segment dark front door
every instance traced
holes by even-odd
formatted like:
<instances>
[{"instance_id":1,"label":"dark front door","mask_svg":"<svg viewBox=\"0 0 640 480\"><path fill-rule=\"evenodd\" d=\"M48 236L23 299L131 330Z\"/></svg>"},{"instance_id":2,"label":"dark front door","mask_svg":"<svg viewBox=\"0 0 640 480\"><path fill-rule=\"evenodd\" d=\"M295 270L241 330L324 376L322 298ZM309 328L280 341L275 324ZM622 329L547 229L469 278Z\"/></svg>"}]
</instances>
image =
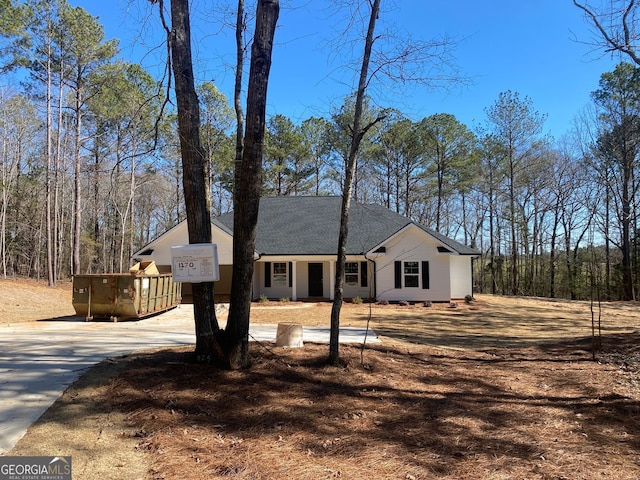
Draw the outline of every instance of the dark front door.
<instances>
[{"instance_id":1,"label":"dark front door","mask_svg":"<svg viewBox=\"0 0 640 480\"><path fill-rule=\"evenodd\" d=\"M323 263L308 263L308 293L310 297L324 297L323 288Z\"/></svg>"}]
</instances>

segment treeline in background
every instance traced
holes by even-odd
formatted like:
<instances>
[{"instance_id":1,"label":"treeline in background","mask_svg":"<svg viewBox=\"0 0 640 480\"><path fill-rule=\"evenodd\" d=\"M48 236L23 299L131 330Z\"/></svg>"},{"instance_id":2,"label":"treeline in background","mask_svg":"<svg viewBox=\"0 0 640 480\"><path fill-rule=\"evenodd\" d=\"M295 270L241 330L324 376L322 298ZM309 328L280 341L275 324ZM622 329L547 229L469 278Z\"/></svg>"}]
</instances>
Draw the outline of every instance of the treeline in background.
<instances>
[{"instance_id":1,"label":"treeline in background","mask_svg":"<svg viewBox=\"0 0 640 480\"><path fill-rule=\"evenodd\" d=\"M605 72L588 108L577 114L569 134L559 140L545 135L545 115L537 112L532 99L505 90L484 112L482 122L472 128L445 113L414 119L369 99L366 116L383 119L367 132L357 164L353 195L357 202L381 204L482 252L474 264L474 286L477 293L558 297L575 299L634 300L640 282L639 205L640 103L640 69L622 62L613 72ZM81 8L71 8L63 2L41 2L37 15L2 24L3 68L21 72L23 82L0 85L0 275L44 278L52 284L80 273L109 273L127 271L134 251L185 219L180 158L174 105L166 100L164 84L139 65L120 60L116 40L106 40L100 23ZM349 121L353 108L350 97L328 109L329 115L293 120L277 113L268 120L262 195L340 195L349 144ZM211 214L217 215L231 210L236 118L232 106L213 82L199 84L203 144L207 155Z\"/></svg>"}]
</instances>

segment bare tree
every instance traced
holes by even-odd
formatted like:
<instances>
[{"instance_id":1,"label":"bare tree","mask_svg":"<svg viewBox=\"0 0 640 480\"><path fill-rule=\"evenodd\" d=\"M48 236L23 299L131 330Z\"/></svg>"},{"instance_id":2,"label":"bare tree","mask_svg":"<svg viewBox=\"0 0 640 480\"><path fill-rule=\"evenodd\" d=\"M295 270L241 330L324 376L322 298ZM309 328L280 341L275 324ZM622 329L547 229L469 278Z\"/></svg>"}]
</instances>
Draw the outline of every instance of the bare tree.
<instances>
[{"instance_id":1,"label":"bare tree","mask_svg":"<svg viewBox=\"0 0 640 480\"><path fill-rule=\"evenodd\" d=\"M628 56L635 64L640 65L640 57L637 50L640 45L640 37L637 0L613 0L606 2L609 7L601 8L594 6L587 0L583 2L573 0L574 5L580 9L589 23L595 27L597 36L592 45L597 48L604 48L605 52L616 52Z\"/></svg>"},{"instance_id":2,"label":"bare tree","mask_svg":"<svg viewBox=\"0 0 640 480\"><path fill-rule=\"evenodd\" d=\"M356 97L350 149L346 167L342 196L340 224L338 247L338 259L336 267L334 298L331 314L331 323L329 361L336 364L339 359L339 324L340 312L343 301L348 225L352 185L358 152L362 138L369 129L382 118L377 119L367 125L361 126L363 105L369 74L369 67L374 39L375 27L379 12L381 0L372 0L371 7L363 57Z\"/></svg>"},{"instance_id":3,"label":"bare tree","mask_svg":"<svg viewBox=\"0 0 640 480\"><path fill-rule=\"evenodd\" d=\"M353 121L350 127L351 142L345 168L345 180L343 185L340 226L335 277L334 298L331 314L331 324L329 358L329 363L337 363L339 359L339 326L340 312L343 301L344 282L350 201L357 160L362 139L371 128L384 119L385 115L381 114L367 123L363 123L363 108L366 95L374 78L381 79L385 78L393 82L409 82L432 85L438 83L448 86L455 82L461 82L461 77L456 73L450 75L446 73L451 65L448 56L452 42L447 38L426 42L419 41L409 38L400 39L396 38L389 42L390 48L374 51L374 42L385 36L389 41L393 36L389 30L383 35L375 35L376 25L381 13L381 0L365 0L357 3L368 11L368 15L361 16L368 19L356 90ZM353 12L353 2L347 2L346 6ZM354 26L349 22L348 31Z\"/></svg>"},{"instance_id":4,"label":"bare tree","mask_svg":"<svg viewBox=\"0 0 640 480\"><path fill-rule=\"evenodd\" d=\"M244 111L242 105L242 85L244 61L245 47L244 49L243 33L245 29L244 14L245 16L244 0L238 0L235 35L236 45L236 62L234 88L234 108L236 115L236 141L234 171L234 184L238 184L241 167L244 145Z\"/></svg>"}]
</instances>

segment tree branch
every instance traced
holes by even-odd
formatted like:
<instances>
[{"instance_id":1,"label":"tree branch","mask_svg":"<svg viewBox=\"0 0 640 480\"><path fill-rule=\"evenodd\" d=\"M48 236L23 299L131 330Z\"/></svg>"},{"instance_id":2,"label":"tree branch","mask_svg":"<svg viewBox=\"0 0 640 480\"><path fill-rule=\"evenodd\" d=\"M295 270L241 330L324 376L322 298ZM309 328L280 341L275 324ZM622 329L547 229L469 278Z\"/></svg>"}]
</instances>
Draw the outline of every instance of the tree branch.
<instances>
[{"instance_id":1,"label":"tree branch","mask_svg":"<svg viewBox=\"0 0 640 480\"><path fill-rule=\"evenodd\" d=\"M581 3L577 0L573 0L574 5L582 11L590 22L598 31L605 43L603 46L606 52L610 52L617 51L627 55L636 65L640 65L640 59L633 44L638 39L638 35L633 33L634 16L633 13L636 6L636 0L630 0L621 16L619 28L621 32L617 31L615 26L611 26L609 32L605 27L600 19L604 15L592 9L586 3ZM609 15L614 16L614 12L612 10Z\"/></svg>"}]
</instances>

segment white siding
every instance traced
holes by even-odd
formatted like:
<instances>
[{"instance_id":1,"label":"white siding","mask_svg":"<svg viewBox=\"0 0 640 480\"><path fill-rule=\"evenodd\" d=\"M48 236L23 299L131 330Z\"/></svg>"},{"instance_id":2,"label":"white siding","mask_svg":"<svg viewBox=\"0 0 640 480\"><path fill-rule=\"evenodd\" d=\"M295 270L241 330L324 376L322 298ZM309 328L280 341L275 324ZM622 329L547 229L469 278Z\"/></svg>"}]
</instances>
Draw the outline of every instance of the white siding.
<instances>
[{"instance_id":1,"label":"white siding","mask_svg":"<svg viewBox=\"0 0 640 480\"><path fill-rule=\"evenodd\" d=\"M149 244L147 249L153 249L152 255L139 255L135 257L147 260L153 260L159 266L165 266L169 267L172 265L171 252L171 247L175 245L182 245L188 243L188 231L186 222L183 222L172 229Z\"/></svg>"},{"instance_id":2,"label":"white siding","mask_svg":"<svg viewBox=\"0 0 640 480\"><path fill-rule=\"evenodd\" d=\"M472 293L472 280L471 257L437 252L437 247L441 245L437 240L416 226L410 225L381 245L386 248L385 254L371 254L375 259L375 275L369 261L367 276L368 286L352 285L345 285L344 294L345 298L360 297L364 299L370 298L375 280L377 300L421 302L419 301L449 301L453 298L461 298ZM309 262L323 264L323 297L328 298L334 297L331 288L334 280L331 273L334 269L335 255L298 257L294 263L296 271L296 298L309 298L308 277ZM184 222L147 245L154 250L151 255L135 255L140 260L154 260L159 267L165 266L171 268L171 246L188 244L187 224ZM271 298L293 297L293 289L287 285L265 287L264 276L264 264L267 260L271 262L283 261L288 263L293 257L283 255L278 257L265 257L260 261L256 262L253 281L253 298L258 299L262 293ZM419 287L395 288L394 264L397 260L403 262L410 261L419 262ZM217 244L220 265L232 266L232 237L212 224L212 241ZM219 293L223 294L230 290L230 268L220 269L228 278L221 279ZM429 262L429 289L422 289L422 269L424 261ZM359 263L366 260L363 256L348 257L346 261L355 261Z\"/></svg>"},{"instance_id":3,"label":"white siding","mask_svg":"<svg viewBox=\"0 0 640 480\"><path fill-rule=\"evenodd\" d=\"M253 296L258 298L262 295L272 299L288 298L291 299L292 295L292 289L289 285L289 280L291 273L289 270L289 261L284 261L287 265L287 277L284 285L275 285L273 281L273 262L258 262L255 264L254 275L255 284L257 284L258 288L254 290L255 294ZM270 263L271 279L272 279L270 288L265 286L265 277L266 263Z\"/></svg>"},{"instance_id":4,"label":"white siding","mask_svg":"<svg viewBox=\"0 0 640 480\"><path fill-rule=\"evenodd\" d=\"M224 232L212 226L212 243L217 244L217 248L219 260L219 265L233 265L233 240L231 236Z\"/></svg>"},{"instance_id":5,"label":"white siding","mask_svg":"<svg viewBox=\"0 0 640 480\"><path fill-rule=\"evenodd\" d=\"M385 255L379 256L376 260L377 299L392 301L451 301L450 284L450 255L440 254L437 250L438 242L417 227L410 226L384 244L386 251ZM414 261L419 263L419 286L406 288L403 281L403 288L395 288L394 261ZM429 261L429 274L430 280L428 289L422 289L422 261Z\"/></svg>"},{"instance_id":6,"label":"white siding","mask_svg":"<svg viewBox=\"0 0 640 480\"><path fill-rule=\"evenodd\" d=\"M309 298L309 263L321 263L323 267L323 297L329 298L330 294L329 263L320 259L316 261L297 261L292 263L296 271L296 297L299 299ZM261 295L265 295L269 298L292 298L293 294L293 289L288 286L279 287L272 284L272 287L265 287L265 262L261 261L256 263L254 279L257 286L257 298ZM270 262L273 269L273 262L285 262L288 266L290 261L283 257ZM288 275L292 274L288 270Z\"/></svg>"},{"instance_id":7,"label":"white siding","mask_svg":"<svg viewBox=\"0 0 640 480\"><path fill-rule=\"evenodd\" d=\"M185 221L175 227L149 244L147 247L153 249L152 255L137 255L136 258L140 258L146 260L153 260L157 265L172 266L171 249L172 246L185 245L189 243L187 222ZM212 243L217 244L219 265L232 265L233 251L233 245L231 236L212 225Z\"/></svg>"},{"instance_id":8,"label":"white siding","mask_svg":"<svg viewBox=\"0 0 640 480\"><path fill-rule=\"evenodd\" d=\"M472 260L470 256L450 256L451 266L451 298L461 299L468 295L473 295L472 280Z\"/></svg>"},{"instance_id":9,"label":"white siding","mask_svg":"<svg viewBox=\"0 0 640 480\"><path fill-rule=\"evenodd\" d=\"M344 298L351 299L357 297L359 297L364 300L368 299L373 296L373 289L372 285L373 279L373 271L369 261L368 263L364 257L348 257L347 262L358 262L358 268L359 280L357 284L350 285L345 282L344 287ZM367 262L367 269L366 273L367 277L367 286L361 286L361 272L360 270L362 262Z\"/></svg>"},{"instance_id":10,"label":"white siding","mask_svg":"<svg viewBox=\"0 0 640 480\"><path fill-rule=\"evenodd\" d=\"M309 262L296 262L296 269L297 291L297 298L305 298L309 296L308 279L309 277L308 272L308 268ZM326 274L324 264L323 265L323 293L326 293L326 287L324 284L324 279L326 279Z\"/></svg>"},{"instance_id":11,"label":"white siding","mask_svg":"<svg viewBox=\"0 0 640 480\"><path fill-rule=\"evenodd\" d=\"M309 263L321 263L323 268L322 278L323 280L323 298L330 298L331 293L330 264L324 257L317 260L293 262L293 266L296 270L296 295L298 299L309 298ZM254 298L259 298L260 295L265 295L269 298L275 299L284 297L292 298L293 289L288 286L275 286L272 281L272 287L265 287L265 261L261 261L256 263L254 278L254 283L255 291ZM367 286L362 288L360 280L357 285L349 285L345 284L344 291L344 298L350 298L359 297L363 299L371 298L372 294L373 270L369 262L367 262ZM359 279L360 273L361 263L367 260L363 257L348 257L347 262L357 262L359 267ZM273 262L279 262L283 261L289 264L289 260L284 260L285 256L280 259L273 259L271 263L271 269L273 269Z\"/></svg>"}]
</instances>

